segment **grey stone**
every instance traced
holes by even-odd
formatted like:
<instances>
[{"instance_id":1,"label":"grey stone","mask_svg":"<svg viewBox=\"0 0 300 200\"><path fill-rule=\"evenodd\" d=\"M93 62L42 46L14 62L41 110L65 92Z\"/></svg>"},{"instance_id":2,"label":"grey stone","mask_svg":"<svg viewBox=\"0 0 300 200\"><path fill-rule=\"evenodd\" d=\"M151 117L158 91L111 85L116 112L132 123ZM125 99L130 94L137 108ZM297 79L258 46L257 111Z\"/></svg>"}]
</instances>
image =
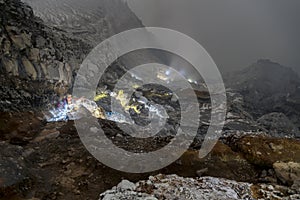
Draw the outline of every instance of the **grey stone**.
<instances>
[{"instance_id":1,"label":"grey stone","mask_svg":"<svg viewBox=\"0 0 300 200\"><path fill-rule=\"evenodd\" d=\"M133 183L127 180L123 180L122 182L118 184L117 188L120 190L134 190L136 189L136 185Z\"/></svg>"},{"instance_id":2,"label":"grey stone","mask_svg":"<svg viewBox=\"0 0 300 200\"><path fill-rule=\"evenodd\" d=\"M251 189L250 191L251 184L245 183L241 183L224 179L221 179L209 177L205 177L197 179L180 177L176 175L158 175L151 178L151 185L148 185L148 181L140 181L137 183L138 187L134 190L127 191L113 190L109 190L99 196L102 197L108 196L111 199L121 199L144 200L149 199L153 200L158 199L189 199L193 200L206 199L204 200L213 199L246 200L254 200L251 194ZM152 187L153 189L150 194L145 195L143 192L143 186ZM141 198L139 194L143 196Z\"/></svg>"},{"instance_id":3,"label":"grey stone","mask_svg":"<svg viewBox=\"0 0 300 200\"><path fill-rule=\"evenodd\" d=\"M276 175L282 182L291 186L291 185L295 184L294 186L298 185L300 180L300 163L290 162L286 163L280 162L278 162L273 164L273 167L276 173Z\"/></svg>"}]
</instances>

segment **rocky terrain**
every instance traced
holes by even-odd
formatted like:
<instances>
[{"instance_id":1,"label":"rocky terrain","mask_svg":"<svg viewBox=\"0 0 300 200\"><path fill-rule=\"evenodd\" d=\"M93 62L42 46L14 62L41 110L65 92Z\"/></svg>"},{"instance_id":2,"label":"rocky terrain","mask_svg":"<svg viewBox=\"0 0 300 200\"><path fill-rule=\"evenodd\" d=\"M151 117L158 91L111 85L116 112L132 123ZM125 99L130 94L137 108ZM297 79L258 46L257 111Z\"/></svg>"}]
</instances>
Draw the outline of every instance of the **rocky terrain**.
<instances>
[{"instance_id":1,"label":"rocky terrain","mask_svg":"<svg viewBox=\"0 0 300 200\"><path fill-rule=\"evenodd\" d=\"M167 199L176 199L180 193L183 197L198 196L216 199L225 192L233 199L242 199L243 196L255 199L259 198L264 199L269 195L274 199L298 199L299 185L300 141L293 139L279 139L261 135L248 135L223 138L223 142L218 142L211 153L203 159L199 159L197 147L192 148L173 164L165 168L155 172L144 174L130 174L120 172L105 166L91 156L80 141L72 121L67 122L45 123L33 113L19 113L6 116L1 114L1 157L1 198L24 199L95 199L99 198L99 194L105 192L101 197L108 196L114 199L118 199L120 194L125 200L129 195L134 199L151 196L161 200L168 195ZM145 149L153 147L151 143L142 144L132 140L127 136L122 136L122 132L114 124L104 120L100 122L105 131L120 148L123 144L128 149L136 149L136 145L141 145ZM130 191L116 189L112 187L123 180L145 184ZM159 174L178 174L165 177L161 175L156 178L157 183L144 182L139 180L147 180L149 176L155 176ZM244 182L244 187L240 188L241 184L235 181ZM173 185L175 189L171 189L167 184ZM104 192L110 188L114 190ZM215 193L209 192L212 189ZM210 177L219 177L215 179Z\"/></svg>"},{"instance_id":2,"label":"rocky terrain","mask_svg":"<svg viewBox=\"0 0 300 200\"><path fill-rule=\"evenodd\" d=\"M209 155L202 159L198 157L200 148L210 122L211 104L209 94L198 85L195 90L198 100L201 113L201 125L198 130L198 134L190 148L176 162L158 171L142 174L133 174L125 173L109 168L98 161L86 150L79 137L73 121L46 122L43 112L56 101L71 91L76 71L84 58L94 46L107 37L128 28L143 26L123 1L111 0L92 1L84 7L80 2L72 4L69 0L46 2L31 0L25 0L34 7L37 17L29 6L17 0L0 0L0 37L1 42L0 65L0 199L131 199L269 199L273 200L288 199L300 199L300 186L299 77L288 68L267 60L261 60L230 79L227 90L227 116L222 136ZM164 135L154 137L149 140L138 140L125 133L113 121L98 119L106 135L116 145L129 151L150 151L168 144L176 130L172 125L164 130ZM170 123L174 125L179 115L178 102L172 100L169 91L156 88L141 87L140 91L147 100L164 105L172 118ZM103 80L109 85L126 70L124 61L136 58L141 62L146 54L139 54L139 57L129 57L114 64L119 70L110 72L110 79ZM104 98L97 102L101 107L109 107L109 98ZM115 13L122 11L122 20L116 20ZM130 21L127 27L125 21Z\"/></svg>"},{"instance_id":3,"label":"rocky terrain","mask_svg":"<svg viewBox=\"0 0 300 200\"><path fill-rule=\"evenodd\" d=\"M276 186L261 184L256 185L219 178L208 177L194 178L183 178L176 175L164 175L160 174L155 176L150 176L148 180L144 181L140 181L135 184L126 180L124 180L115 187L101 194L99 199L108 200L117 200L121 199L140 200L175 199L189 199L196 200L201 199L205 200L214 199L242 200L267 199L299 199L300 196L296 194L287 195L282 198L282 194L287 188Z\"/></svg>"},{"instance_id":4,"label":"rocky terrain","mask_svg":"<svg viewBox=\"0 0 300 200\"><path fill-rule=\"evenodd\" d=\"M34 0L23 0L32 7L36 15L42 19L43 19L46 24L65 30L82 39L94 46L98 44L107 38L113 35L129 29L143 27L142 23L129 8L127 4L123 1L117 0L88 0L84 2L76 0L61 0L63 1L55 0L44 1Z\"/></svg>"},{"instance_id":5,"label":"rocky terrain","mask_svg":"<svg viewBox=\"0 0 300 200\"><path fill-rule=\"evenodd\" d=\"M40 18L35 17L31 8L19 1L2 1L1 6L1 58L2 68L7 74L30 80L43 80L62 81L68 85L72 84L73 75L73 71L77 69L85 56L90 51L90 46L78 39L71 38L67 32L45 25Z\"/></svg>"},{"instance_id":6,"label":"rocky terrain","mask_svg":"<svg viewBox=\"0 0 300 200\"><path fill-rule=\"evenodd\" d=\"M127 30L144 27L142 23L130 9L125 1L119 0L89 0L85 1L75 0L51 0L47 1L31 0L23 0L33 8L35 14L43 20L48 25L56 27L66 31L74 37L84 41L88 44L94 47L96 46L106 39L114 35ZM140 65L141 64L153 62L163 62L162 56L155 51L145 49L145 50L132 52L119 58L115 65L111 66L114 72ZM108 78L116 79L117 75L110 71L105 79L110 79Z\"/></svg>"},{"instance_id":7,"label":"rocky terrain","mask_svg":"<svg viewBox=\"0 0 300 200\"><path fill-rule=\"evenodd\" d=\"M239 72L231 77L227 78L227 86L234 89L244 96L246 103L245 109L251 113L256 119L261 118L262 124L272 129L271 126L285 126L287 127L292 126L289 120L299 129L299 118L300 114L299 99L300 78L291 68L285 67L277 63L264 59L266 60L260 60L243 70ZM272 125L266 120L272 115L272 118L276 118ZM275 123L276 120L281 122L281 124ZM277 114L270 114L276 112Z\"/></svg>"},{"instance_id":8,"label":"rocky terrain","mask_svg":"<svg viewBox=\"0 0 300 200\"><path fill-rule=\"evenodd\" d=\"M70 37L67 32L45 25L40 18L36 17L30 7L17 0L0 1L1 13L0 42L1 46L0 61L1 59L1 75L0 79L1 83L0 89L1 101L1 110L12 110L16 111L31 107L35 108L46 104L50 102L54 92L60 96L67 92L71 88L74 77L73 73L77 70L83 59L87 54L91 48L89 45L78 39ZM8 79L7 76L15 78Z\"/></svg>"}]
</instances>

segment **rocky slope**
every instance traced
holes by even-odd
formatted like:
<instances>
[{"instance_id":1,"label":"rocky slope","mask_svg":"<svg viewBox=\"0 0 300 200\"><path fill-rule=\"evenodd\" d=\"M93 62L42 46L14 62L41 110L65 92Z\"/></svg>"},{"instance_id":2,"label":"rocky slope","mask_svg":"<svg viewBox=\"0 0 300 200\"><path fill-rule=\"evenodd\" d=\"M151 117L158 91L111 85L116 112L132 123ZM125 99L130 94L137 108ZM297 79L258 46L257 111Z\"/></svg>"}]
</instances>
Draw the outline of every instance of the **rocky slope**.
<instances>
[{"instance_id":1,"label":"rocky slope","mask_svg":"<svg viewBox=\"0 0 300 200\"><path fill-rule=\"evenodd\" d=\"M299 120L300 114L299 99L300 77L291 69L269 60L260 60L247 68L227 78L227 86L234 89L244 97L245 101L244 109L254 116L255 119L261 118L257 121L275 135L281 136L285 134L300 137L299 129L300 127ZM283 133L280 126L285 126L289 133ZM275 120L277 122L282 121L282 123L274 125ZM274 127L276 127L278 134L274 133ZM278 114L270 114L275 112Z\"/></svg>"},{"instance_id":2,"label":"rocky slope","mask_svg":"<svg viewBox=\"0 0 300 200\"><path fill-rule=\"evenodd\" d=\"M2 69L8 74L31 80L44 80L63 81L67 84L71 85L73 77L72 72L79 67L78 66L87 53L90 47L80 40L69 37L68 33L46 26L39 18L35 17L31 8L17 0L6 0L1 2L1 61Z\"/></svg>"},{"instance_id":3,"label":"rocky slope","mask_svg":"<svg viewBox=\"0 0 300 200\"><path fill-rule=\"evenodd\" d=\"M75 0L51 0L47 1L31 0L22 0L31 6L37 16L44 20L46 24L62 29L73 35L75 37L79 38L94 47L109 37L124 31L136 28L144 27L142 23L130 9L125 1L119 0L89 0L85 1ZM108 73L117 80L117 71L122 71L124 68L127 69L146 63L155 62L162 62L161 56L157 52L150 50L143 50L136 52L132 52L123 57L118 60L118 64L112 67L114 69Z\"/></svg>"},{"instance_id":4,"label":"rocky slope","mask_svg":"<svg viewBox=\"0 0 300 200\"><path fill-rule=\"evenodd\" d=\"M32 8L18 0L5 0L0 2L1 9L0 13L1 17L0 42L1 47L0 58L0 66L1 74L5 74L0 77L1 84L0 91L2 96L0 105L1 111L16 111L24 109L37 108L41 108L70 92L77 71L82 61L95 45L102 41L109 36L130 27L140 27L142 26L136 17L132 14L127 5L120 1L105 1L101 2L95 1L89 3L78 1L77 4L72 1L63 3L60 1L30 1L35 8L35 13L39 14L42 19L35 15ZM113 84L124 71L122 67L125 64L116 63L104 78L105 84ZM116 12L121 10L124 22L116 20L112 11ZM132 63L138 57L133 56L126 59L127 63ZM139 58L143 59L144 55L140 55ZM14 78L7 79L7 75Z\"/></svg>"},{"instance_id":5,"label":"rocky slope","mask_svg":"<svg viewBox=\"0 0 300 200\"><path fill-rule=\"evenodd\" d=\"M283 96L287 94L292 94L296 91L300 84L300 80L297 74L290 68L285 67L277 63L273 62L269 60L260 60L234 75L231 79L230 86L237 87L244 92L251 91L254 96L252 97L255 103L260 101L261 99L266 97L270 95L274 95Z\"/></svg>"},{"instance_id":6,"label":"rocky slope","mask_svg":"<svg viewBox=\"0 0 300 200\"><path fill-rule=\"evenodd\" d=\"M110 36L129 29L142 27L142 23L129 8L125 1L117 0L89 0L85 1L73 0L51 0L47 1L31 0L23 0L32 7L36 15L45 21L46 24L53 26L58 27L71 33L75 36L77 36L87 41L94 46Z\"/></svg>"},{"instance_id":7,"label":"rocky slope","mask_svg":"<svg viewBox=\"0 0 300 200\"><path fill-rule=\"evenodd\" d=\"M30 7L17 0L5 0L0 2L0 21L0 40L1 50L0 55L1 85L0 89L1 95L1 110L17 110L23 108L34 108L47 103L47 98L51 99L54 94L62 95L68 91L71 86L74 79L74 73L78 68L85 56L90 51L91 47L81 40L70 37L68 33L55 28L50 27L44 24L40 18L36 17Z\"/></svg>"}]
</instances>

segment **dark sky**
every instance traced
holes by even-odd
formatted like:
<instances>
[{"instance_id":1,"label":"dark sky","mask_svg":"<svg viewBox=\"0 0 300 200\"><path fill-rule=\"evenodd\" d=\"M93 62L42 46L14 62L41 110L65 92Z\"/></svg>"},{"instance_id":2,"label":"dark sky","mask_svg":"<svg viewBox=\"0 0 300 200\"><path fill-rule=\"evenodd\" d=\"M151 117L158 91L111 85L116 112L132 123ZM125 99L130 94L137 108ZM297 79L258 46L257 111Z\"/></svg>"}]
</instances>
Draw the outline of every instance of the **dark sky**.
<instances>
[{"instance_id":1,"label":"dark sky","mask_svg":"<svg viewBox=\"0 0 300 200\"><path fill-rule=\"evenodd\" d=\"M285 66L292 67L300 73L300 0L127 0L128 3L132 9L143 22L144 26L158 26L173 29L185 33L200 42L213 58L222 71L234 70L243 67L247 66L261 58L267 58L280 63Z\"/></svg>"}]
</instances>

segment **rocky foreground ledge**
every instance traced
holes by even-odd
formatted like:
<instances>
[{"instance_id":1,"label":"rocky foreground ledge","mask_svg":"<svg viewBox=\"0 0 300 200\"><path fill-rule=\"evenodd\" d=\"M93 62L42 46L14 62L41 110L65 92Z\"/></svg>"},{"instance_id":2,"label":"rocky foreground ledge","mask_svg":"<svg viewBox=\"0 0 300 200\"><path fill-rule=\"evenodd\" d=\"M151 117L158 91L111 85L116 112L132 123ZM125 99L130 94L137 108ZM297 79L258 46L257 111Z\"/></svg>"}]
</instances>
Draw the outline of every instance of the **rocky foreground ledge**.
<instances>
[{"instance_id":1,"label":"rocky foreground ledge","mask_svg":"<svg viewBox=\"0 0 300 200\"><path fill-rule=\"evenodd\" d=\"M257 185L229 180L220 178L207 177L195 178L185 178L174 175L164 175L160 174L156 176L150 176L148 180L144 181L140 181L135 184L126 180L124 180L116 186L100 195L100 200L148 200L171 199L210 200L210 199L219 200L223 199L230 200L234 200L275 199L295 200L300 198L300 194L295 194L287 188L277 185L257 184Z\"/></svg>"}]
</instances>

